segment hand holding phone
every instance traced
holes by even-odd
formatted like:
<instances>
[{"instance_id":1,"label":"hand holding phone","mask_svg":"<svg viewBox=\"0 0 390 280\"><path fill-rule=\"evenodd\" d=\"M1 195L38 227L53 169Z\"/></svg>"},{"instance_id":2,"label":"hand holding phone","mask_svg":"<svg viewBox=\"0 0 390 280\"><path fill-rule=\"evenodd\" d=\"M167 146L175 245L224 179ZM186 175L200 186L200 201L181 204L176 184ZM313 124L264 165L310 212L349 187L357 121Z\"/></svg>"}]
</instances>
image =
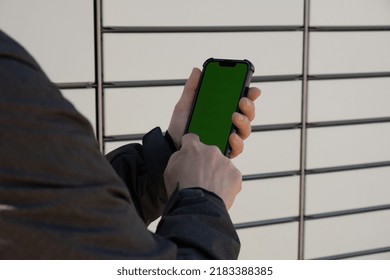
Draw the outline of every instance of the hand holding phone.
<instances>
[{"instance_id":1,"label":"hand holding phone","mask_svg":"<svg viewBox=\"0 0 390 280\"><path fill-rule=\"evenodd\" d=\"M247 94L250 81L254 71L252 63L247 60L239 60L215 59L211 58L204 63L202 73L185 132L186 133L193 133L199 136L202 143L217 146L224 155L229 156L231 149L229 142L229 135L236 130L232 122L232 113L239 111L238 104L241 98Z\"/></svg>"}]
</instances>

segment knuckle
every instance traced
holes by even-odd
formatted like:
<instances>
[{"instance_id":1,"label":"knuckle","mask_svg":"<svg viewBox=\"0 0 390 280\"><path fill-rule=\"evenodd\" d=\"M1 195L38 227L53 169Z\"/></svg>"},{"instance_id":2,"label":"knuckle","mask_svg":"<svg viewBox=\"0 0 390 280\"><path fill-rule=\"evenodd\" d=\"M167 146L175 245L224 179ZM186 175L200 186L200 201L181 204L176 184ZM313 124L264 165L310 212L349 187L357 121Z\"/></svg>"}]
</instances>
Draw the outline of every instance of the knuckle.
<instances>
[{"instance_id":1,"label":"knuckle","mask_svg":"<svg viewBox=\"0 0 390 280\"><path fill-rule=\"evenodd\" d=\"M188 148L193 149L193 148L198 146L199 142L199 137L197 135L188 133L190 134L185 134L182 139L182 148L186 149Z\"/></svg>"},{"instance_id":2,"label":"knuckle","mask_svg":"<svg viewBox=\"0 0 390 280\"><path fill-rule=\"evenodd\" d=\"M233 178L237 180L241 180L242 179L242 175L239 169L236 167L234 165L231 161L230 159L229 162L230 168L229 173L232 174Z\"/></svg>"},{"instance_id":3,"label":"knuckle","mask_svg":"<svg viewBox=\"0 0 390 280\"><path fill-rule=\"evenodd\" d=\"M220 153L220 151L218 147L214 145L213 145L211 146L210 147L210 151L214 154L219 155Z\"/></svg>"},{"instance_id":4,"label":"knuckle","mask_svg":"<svg viewBox=\"0 0 390 280\"><path fill-rule=\"evenodd\" d=\"M221 152L217 146L213 145L208 145L210 146L205 146L205 148L210 156L213 158L216 158L221 155Z\"/></svg>"}]
</instances>

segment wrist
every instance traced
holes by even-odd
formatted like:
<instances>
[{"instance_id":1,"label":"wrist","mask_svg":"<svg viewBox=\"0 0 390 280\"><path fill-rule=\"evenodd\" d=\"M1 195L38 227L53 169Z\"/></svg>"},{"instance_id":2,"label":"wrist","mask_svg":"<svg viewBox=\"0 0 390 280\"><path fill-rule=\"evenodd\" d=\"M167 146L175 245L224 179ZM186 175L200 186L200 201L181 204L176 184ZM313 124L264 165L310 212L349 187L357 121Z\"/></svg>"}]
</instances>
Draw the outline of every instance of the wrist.
<instances>
[{"instance_id":1,"label":"wrist","mask_svg":"<svg viewBox=\"0 0 390 280\"><path fill-rule=\"evenodd\" d=\"M164 137L167 143L167 144L170 148L172 152L173 153L177 151L178 150L178 146L174 140L172 136L169 132L169 129L168 129L165 134Z\"/></svg>"}]
</instances>

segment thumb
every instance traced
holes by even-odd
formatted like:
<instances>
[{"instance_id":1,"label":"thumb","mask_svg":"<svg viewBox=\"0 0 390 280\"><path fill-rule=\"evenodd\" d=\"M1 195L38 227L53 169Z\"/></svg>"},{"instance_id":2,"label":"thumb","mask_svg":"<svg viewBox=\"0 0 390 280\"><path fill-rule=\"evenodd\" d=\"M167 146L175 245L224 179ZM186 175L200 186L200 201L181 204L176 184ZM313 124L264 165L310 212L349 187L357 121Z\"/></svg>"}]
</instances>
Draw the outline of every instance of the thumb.
<instances>
[{"instance_id":1,"label":"thumb","mask_svg":"<svg viewBox=\"0 0 390 280\"><path fill-rule=\"evenodd\" d=\"M201 74L201 70L197 68L193 68L192 72L191 72L190 76L185 84L182 95L181 96L176 106L179 107L176 109L185 110L189 110L193 101L198 85L200 78Z\"/></svg>"}]
</instances>

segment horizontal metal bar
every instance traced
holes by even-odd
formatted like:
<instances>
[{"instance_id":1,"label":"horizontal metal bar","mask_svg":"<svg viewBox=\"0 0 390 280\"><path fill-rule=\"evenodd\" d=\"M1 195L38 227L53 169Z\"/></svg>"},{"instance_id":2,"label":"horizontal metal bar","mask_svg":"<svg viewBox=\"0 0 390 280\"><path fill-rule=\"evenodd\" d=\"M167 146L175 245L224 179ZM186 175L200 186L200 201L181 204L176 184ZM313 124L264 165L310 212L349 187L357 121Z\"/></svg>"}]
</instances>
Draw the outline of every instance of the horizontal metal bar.
<instances>
[{"instance_id":1,"label":"horizontal metal bar","mask_svg":"<svg viewBox=\"0 0 390 280\"><path fill-rule=\"evenodd\" d=\"M140 133L138 134L118 135L106 136L102 139L104 139L104 142L118 142L135 141L142 140L143 136L147 133Z\"/></svg>"},{"instance_id":2,"label":"horizontal metal bar","mask_svg":"<svg viewBox=\"0 0 390 280\"><path fill-rule=\"evenodd\" d=\"M251 81L252 83L261 82L274 82L293 81L297 81L302 80L302 75L296 74L293 74L289 75L277 75L261 76L257 76L253 77Z\"/></svg>"},{"instance_id":3,"label":"horizontal metal bar","mask_svg":"<svg viewBox=\"0 0 390 280\"><path fill-rule=\"evenodd\" d=\"M365 125L379 123L385 123L390 122L390 117L385 117L381 118L355 119L349 120L329 121L323 122L307 123L307 127L310 128L337 127L335 126L361 125ZM252 132L258 132L277 131L293 129L298 129L302 128L302 123L283 123L281 124L259 125L252 126ZM140 133L136 134L111 135L103 137L105 142L129 141L140 140L145 133ZM330 169L335 171L349 169L361 169L358 167L362 165L350 165L346 167L342 166L333 168ZM313 173L320 173L329 172L327 168L319 168L317 169L308 170L308 172ZM381 164L387 165L387 161L383 163L371 163L374 165ZM369 164L364 164L363 166L371 165Z\"/></svg>"},{"instance_id":4,"label":"horizontal metal bar","mask_svg":"<svg viewBox=\"0 0 390 280\"><path fill-rule=\"evenodd\" d=\"M85 89L96 88L96 83L92 82L70 82L68 83L57 83L55 84L57 88L62 89Z\"/></svg>"},{"instance_id":5,"label":"horizontal metal bar","mask_svg":"<svg viewBox=\"0 0 390 280\"><path fill-rule=\"evenodd\" d=\"M290 25L286 26L109 26L103 27L102 32L105 33L211 33L242 32L284 32L299 31L303 31L303 26L295 25Z\"/></svg>"},{"instance_id":6,"label":"horizontal metal bar","mask_svg":"<svg viewBox=\"0 0 390 280\"><path fill-rule=\"evenodd\" d=\"M314 128L333 127L337 126L358 125L366 124L385 123L390 122L390 117L385 117L381 118L356 119L348 120L330 121L324 122L308 123L307 126L309 128ZM300 123L284 123L282 124L260 125L256 125L252 126L252 132L257 132L278 131L292 129L300 129L303 125ZM137 134L109 135L104 137L104 142L132 141L140 140L145 133L139 133ZM351 165L353 166L330 168L335 171L349 169L359 169L355 165ZM313 173L318 173L331 172L326 168L316 169L308 170L308 172Z\"/></svg>"},{"instance_id":7,"label":"horizontal metal bar","mask_svg":"<svg viewBox=\"0 0 390 280\"><path fill-rule=\"evenodd\" d=\"M316 174L329 173L346 171L350 171L364 169L378 168L385 167L390 167L390 161L386 161L382 162L370 163L351 165L341 166L336 166L324 168L312 169L307 169L306 172L307 175L312 175ZM293 170L291 171L285 171L266 173L253 174L243 175L243 180L245 181L254 180L258 180L274 178L278 178L292 176L296 176L300 175L299 170Z\"/></svg>"},{"instance_id":8,"label":"horizontal metal bar","mask_svg":"<svg viewBox=\"0 0 390 280\"><path fill-rule=\"evenodd\" d=\"M282 218L272 219L259 221L240 223L234 224L235 228L238 229L243 229L257 227L274 225L288 223L294 222L298 222L299 221L299 217L285 217L287 218Z\"/></svg>"},{"instance_id":9,"label":"horizontal metal bar","mask_svg":"<svg viewBox=\"0 0 390 280\"><path fill-rule=\"evenodd\" d=\"M383 123L390 122L390 117L379 117L381 118L376 118L358 119L344 120L332 121L328 121L318 122L308 123L307 126L309 128L314 128L333 127L340 126L359 125L380 123Z\"/></svg>"},{"instance_id":10,"label":"horizontal metal bar","mask_svg":"<svg viewBox=\"0 0 390 280\"><path fill-rule=\"evenodd\" d=\"M304 216L306 221L322 219L327 218L332 218L342 216L353 215L379 211L390 210L390 204L385 204L387 205L382 205L367 207L352 209L336 211L308 215Z\"/></svg>"},{"instance_id":11,"label":"horizontal metal bar","mask_svg":"<svg viewBox=\"0 0 390 280\"><path fill-rule=\"evenodd\" d=\"M305 215L305 221L316 220L325 218L329 218L350 215L357 214L361 214L386 210L390 210L390 205L379 205L381 206L376 206L363 208L332 212L316 214L312 215ZM287 217L274 219L255 221L240 223L235 224L235 229L241 229L266 226L274 225L299 221L299 217L293 217Z\"/></svg>"},{"instance_id":12,"label":"horizontal metal bar","mask_svg":"<svg viewBox=\"0 0 390 280\"><path fill-rule=\"evenodd\" d=\"M383 123L390 122L390 117L385 117L381 118L355 119L350 120L334 121L319 122L313 123L308 123L306 127L310 128L333 127L338 126L357 125L368 124ZM300 129L303 125L300 123L286 123L282 124L260 125L252 125L252 132L258 132L277 131L293 129ZM135 134L115 135L105 136L104 139L106 142L129 141L140 140L145 133L138 133L140 134ZM322 169L316 169L309 172L323 172ZM339 168L345 168L343 167L336 167Z\"/></svg>"},{"instance_id":13,"label":"horizontal metal bar","mask_svg":"<svg viewBox=\"0 0 390 280\"><path fill-rule=\"evenodd\" d=\"M252 132L260 132L273 131L277 130L278 131L282 130L295 129L300 128L301 125L298 123L293 123L291 124L285 124L269 125L253 126L252 128ZM128 141L141 140L142 138L146 133L139 133L137 134L133 134L115 135L105 136L104 139L105 142L109 142Z\"/></svg>"},{"instance_id":14,"label":"horizontal metal bar","mask_svg":"<svg viewBox=\"0 0 390 280\"><path fill-rule=\"evenodd\" d=\"M341 254L323 257L319 258L315 258L314 260L337 260L351 258L364 256L376 254L386 253L390 252L390 247L385 247L381 248L378 248L360 251L348 253Z\"/></svg>"},{"instance_id":15,"label":"horizontal metal bar","mask_svg":"<svg viewBox=\"0 0 390 280\"><path fill-rule=\"evenodd\" d=\"M350 165L340 166L327 167L323 168L310 169L306 170L306 174L310 175L311 174L318 174L335 172L350 171L364 169L375 168L386 167L390 167L390 161L381 161L383 162L379 162L367 163Z\"/></svg>"},{"instance_id":16,"label":"horizontal metal bar","mask_svg":"<svg viewBox=\"0 0 390 280\"><path fill-rule=\"evenodd\" d=\"M176 86L183 86L187 80L185 79L170 79L168 80L152 80L130 81L110 81L104 83L104 88L123 88L144 87L153 87ZM300 80L302 76L296 75L274 75L272 76L256 76L252 78L252 83L261 82L289 81Z\"/></svg>"},{"instance_id":17,"label":"horizontal metal bar","mask_svg":"<svg viewBox=\"0 0 390 280\"><path fill-rule=\"evenodd\" d=\"M252 132L260 132L273 131L278 130L276 131L294 129L298 129L302 127L302 124L300 123L283 123L285 124L280 124L262 125L256 125L252 126Z\"/></svg>"},{"instance_id":18,"label":"horizontal metal bar","mask_svg":"<svg viewBox=\"0 0 390 280\"><path fill-rule=\"evenodd\" d=\"M176 86L182 86L186 83L186 79L172 79L170 80L155 80L133 81L127 81L105 82L104 84L104 88L125 88L144 87L155 87Z\"/></svg>"},{"instance_id":19,"label":"horizontal metal bar","mask_svg":"<svg viewBox=\"0 0 390 280\"><path fill-rule=\"evenodd\" d=\"M167 80L151 80L129 81L108 81L103 84L104 88L122 88L145 87L153 87L176 86L182 86L186 83L186 79L169 79ZM331 74L327 74L309 75L308 79L312 81L315 80L327 80L350 79L378 78L390 77L390 72L373 72L371 73L351 73ZM276 75L260 76L256 76L252 78L252 83L271 82L296 81L302 80L302 75L296 74L288 74L286 75ZM63 83L58 85L65 87L96 87L96 85L92 83Z\"/></svg>"},{"instance_id":20,"label":"horizontal metal bar","mask_svg":"<svg viewBox=\"0 0 390 280\"><path fill-rule=\"evenodd\" d=\"M252 25L248 26L105 26L102 30L103 33L207 33L216 32L220 33L227 32L280 32L303 31L304 27L300 25L287 25L265 26ZM379 31L390 31L390 25L375 25L373 26L309 26L309 32L356 32Z\"/></svg>"},{"instance_id":21,"label":"horizontal metal bar","mask_svg":"<svg viewBox=\"0 0 390 280\"><path fill-rule=\"evenodd\" d=\"M328 173L347 171L351 171L363 169L379 168L384 167L390 167L390 161L386 161L382 162L370 163L351 165L341 166L336 166L324 168L312 169L307 169L305 174L310 175ZM278 178L292 176L296 176L300 175L299 170L294 170L292 171L285 171L266 173L253 174L243 175L243 180L245 181L254 180L258 180L274 178Z\"/></svg>"},{"instance_id":22,"label":"horizontal metal bar","mask_svg":"<svg viewBox=\"0 0 390 280\"><path fill-rule=\"evenodd\" d=\"M357 32L376 31L390 31L390 25L382 25L378 26L372 25L374 26L313 26L309 27L309 31L314 32Z\"/></svg>"},{"instance_id":23,"label":"horizontal metal bar","mask_svg":"<svg viewBox=\"0 0 390 280\"><path fill-rule=\"evenodd\" d=\"M377 78L390 77L390 72L368 72L364 73L347 73L323 74L319 74L309 75L308 78L310 80L327 80L348 79L356 79L373 78Z\"/></svg>"},{"instance_id":24,"label":"horizontal metal bar","mask_svg":"<svg viewBox=\"0 0 390 280\"><path fill-rule=\"evenodd\" d=\"M276 172L257 174L243 175L243 181L258 180L266 179L277 178L293 176L298 176L300 173L299 169L295 171L288 171Z\"/></svg>"},{"instance_id":25,"label":"horizontal metal bar","mask_svg":"<svg viewBox=\"0 0 390 280\"><path fill-rule=\"evenodd\" d=\"M312 215L305 215L305 221L316 220L326 218L330 218L357 214L361 214L380 211L386 210L390 210L390 205L381 205L379 206L367 207L363 208L346 210L341 211L337 211L325 213L321 213ZM299 222L299 216L293 217L287 217L274 219L255 221L240 223L235 224L235 229L243 229L257 227L267 226L280 224L294 222Z\"/></svg>"}]
</instances>

